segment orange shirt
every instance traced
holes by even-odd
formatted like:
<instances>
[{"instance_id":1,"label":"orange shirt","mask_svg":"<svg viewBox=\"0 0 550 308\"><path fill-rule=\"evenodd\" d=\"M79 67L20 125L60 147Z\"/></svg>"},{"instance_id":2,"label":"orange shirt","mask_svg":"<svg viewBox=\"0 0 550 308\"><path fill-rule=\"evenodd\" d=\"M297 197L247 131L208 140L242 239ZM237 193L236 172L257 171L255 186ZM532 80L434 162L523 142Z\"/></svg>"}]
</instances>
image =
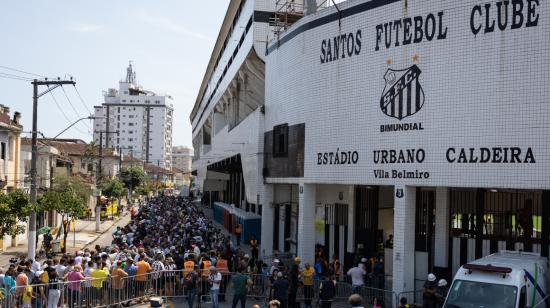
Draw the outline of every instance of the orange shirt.
<instances>
[{"instance_id":1,"label":"orange shirt","mask_svg":"<svg viewBox=\"0 0 550 308\"><path fill-rule=\"evenodd\" d=\"M228 272L228 261L224 259L219 259L216 264L216 268L217 268L219 272Z\"/></svg>"},{"instance_id":2,"label":"orange shirt","mask_svg":"<svg viewBox=\"0 0 550 308\"><path fill-rule=\"evenodd\" d=\"M123 287L124 282L123 278L128 276L128 274L122 269L118 267L114 269L111 275L112 275L113 283L113 287L116 289L122 289Z\"/></svg>"},{"instance_id":3,"label":"orange shirt","mask_svg":"<svg viewBox=\"0 0 550 308\"><path fill-rule=\"evenodd\" d=\"M187 277L190 272L193 271L194 267L194 261L189 260L189 261L184 262L184 277Z\"/></svg>"},{"instance_id":4,"label":"orange shirt","mask_svg":"<svg viewBox=\"0 0 550 308\"><path fill-rule=\"evenodd\" d=\"M145 281L147 280L147 276L146 274L152 270L152 267L147 262L143 261L139 261L137 264L136 281Z\"/></svg>"},{"instance_id":5,"label":"orange shirt","mask_svg":"<svg viewBox=\"0 0 550 308\"><path fill-rule=\"evenodd\" d=\"M211 261L209 260L203 260L203 268L201 272L203 277L208 277L209 275L209 270L211 266Z\"/></svg>"}]
</instances>

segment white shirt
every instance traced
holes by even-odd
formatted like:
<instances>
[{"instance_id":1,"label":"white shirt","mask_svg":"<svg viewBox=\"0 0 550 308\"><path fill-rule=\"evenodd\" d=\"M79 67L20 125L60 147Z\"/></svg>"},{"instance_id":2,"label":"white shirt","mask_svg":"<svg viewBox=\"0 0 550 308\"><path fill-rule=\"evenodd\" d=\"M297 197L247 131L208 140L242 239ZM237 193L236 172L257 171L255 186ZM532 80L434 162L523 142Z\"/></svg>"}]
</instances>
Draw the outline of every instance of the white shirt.
<instances>
[{"instance_id":1,"label":"white shirt","mask_svg":"<svg viewBox=\"0 0 550 308\"><path fill-rule=\"evenodd\" d=\"M32 271L35 272L40 271L41 267L40 263L38 261L34 260L32 264Z\"/></svg>"},{"instance_id":2,"label":"white shirt","mask_svg":"<svg viewBox=\"0 0 550 308\"><path fill-rule=\"evenodd\" d=\"M59 278L60 279L62 279L64 277L64 273L66 268L67 267L60 264L58 264L55 268L56 271Z\"/></svg>"},{"instance_id":3,"label":"white shirt","mask_svg":"<svg viewBox=\"0 0 550 308\"><path fill-rule=\"evenodd\" d=\"M348 270L347 275L352 277L352 285L356 286L360 286L364 284L364 280L363 278L366 274L365 270L359 267L355 267Z\"/></svg>"},{"instance_id":4,"label":"white shirt","mask_svg":"<svg viewBox=\"0 0 550 308\"><path fill-rule=\"evenodd\" d=\"M76 257L75 258L75 264L80 265L82 264L83 258L82 256L78 256Z\"/></svg>"},{"instance_id":5,"label":"white shirt","mask_svg":"<svg viewBox=\"0 0 550 308\"><path fill-rule=\"evenodd\" d=\"M214 275L210 274L209 279L213 281L211 288L211 290L219 290L220 286L220 285L222 278L221 274L218 272Z\"/></svg>"}]
</instances>

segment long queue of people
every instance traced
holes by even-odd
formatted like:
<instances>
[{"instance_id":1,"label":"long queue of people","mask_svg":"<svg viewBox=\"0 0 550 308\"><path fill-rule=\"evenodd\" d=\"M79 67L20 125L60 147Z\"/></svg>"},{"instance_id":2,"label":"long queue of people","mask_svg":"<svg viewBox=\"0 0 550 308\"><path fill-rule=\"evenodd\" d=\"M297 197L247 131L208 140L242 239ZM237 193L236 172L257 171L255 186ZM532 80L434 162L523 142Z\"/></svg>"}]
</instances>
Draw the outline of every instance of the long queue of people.
<instances>
[{"instance_id":1,"label":"long queue of people","mask_svg":"<svg viewBox=\"0 0 550 308\"><path fill-rule=\"evenodd\" d=\"M213 308L218 308L220 302L231 300L233 308L240 304L244 308L247 299L265 303L276 299L282 308L309 307L316 301L323 307L330 308L336 297L347 298L352 292L347 283L339 282L346 279L337 260L327 266L319 254L314 264L303 264L298 256L290 261L274 258L260 260L255 252L251 257L235 244L230 235L225 234L210 221L198 206L183 198L161 196L142 204L138 211L132 211L130 223L113 231L113 242L111 246L84 250L71 254L39 260L27 260L23 257L16 263L12 264L0 280L4 292L0 298L7 307L41 308L68 307L97 307L115 305L130 305L153 296L178 297L187 301L189 307L193 308L195 304L209 302ZM338 292L339 286L347 287L346 292ZM354 274L346 272L353 279ZM353 290L358 294L362 290Z\"/></svg>"}]
</instances>

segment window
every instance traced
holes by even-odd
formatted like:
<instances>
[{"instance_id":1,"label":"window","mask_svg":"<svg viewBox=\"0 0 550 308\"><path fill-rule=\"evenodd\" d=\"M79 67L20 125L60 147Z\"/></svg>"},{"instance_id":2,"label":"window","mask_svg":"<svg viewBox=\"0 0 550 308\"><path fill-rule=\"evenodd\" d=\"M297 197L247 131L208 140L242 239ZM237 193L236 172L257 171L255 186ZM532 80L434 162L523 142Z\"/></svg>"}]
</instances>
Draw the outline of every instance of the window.
<instances>
[{"instance_id":1,"label":"window","mask_svg":"<svg viewBox=\"0 0 550 308\"><path fill-rule=\"evenodd\" d=\"M132 119L133 117L134 119L134 115L129 115L128 118Z\"/></svg>"},{"instance_id":2,"label":"window","mask_svg":"<svg viewBox=\"0 0 550 308\"><path fill-rule=\"evenodd\" d=\"M81 169L85 169L86 167L86 163L85 162L81 162Z\"/></svg>"},{"instance_id":3,"label":"window","mask_svg":"<svg viewBox=\"0 0 550 308\"><path fill-rule=\"evenodd\" d=\"M123 98L122 102L126 102L125 98L124 100Z\"/></svg>"},{"instance_id":4,"label":"window","mask_svg":"<svg viewBox=\"0 0 550 308\"><path fill-rule=\"evenodd\" d=\"M526 305L526 286L523 286L520 292L519 306L517 307L525 307Z\"/></svg>"},{"instance_id":5,"label":"window","mask_svg":"<svg viewBox=\"0 0 550 308\"><path fill-rule=\"evenodd\" d=\"M128 141L131 142L133 141L133 138L128 138Z\"/></svg>"},{"instance_id":6,"label":"window","mask_svg":"<svg viewBox=\"0 0 550 308\"><path fill-rule=\"evenodd\" d=\"M132 103L135 101L131 100L129 101Z\"/></svg>"},{"instance_id":7,"label":"window","mask_svg":"<svg viewBox=\"0 0 550 308\"><path fill-rule=\"evenodd\" d=\"M120 107L117 107L117 112L120 113Z\"/></svg>"},{"instance_id":8,"label":"window","mask_svg":"<svg viewBox=\"0 0 550 308\"><path fill-rule=\"evenodd\" d=\"M274 127L273 132L273 157L288 157L288 124L283 124Z\"/></svg>"},{"instance_id":9,"label":"window","mask_svg":"<svg viewBox=\"0 0 550 308\"><path fill-rule=\"evenodd\" d=\"M131 122L127 124L130 126L134 126L134 123Z\"/></svg>"},{"instance_id":10,"label":"window","mask_svg":"<svg viewBox=\"0 0 550 308\"><path fill-rule=\"evenodd\" d=\"M9 143L8 146L9 147L8 158L11 162L12 161L14 160L15 152L15 140L11 135L8 140Z\"/></svg>"},{"instance_id":11,"label":"window","mask_svg":"<svg viewBox=\"0 0 550 308\"><path fill-rule=\"evenodd\" d=\"M155 102L156 104L160 104L160 100L156 100Z\"/></svg>"},{"instance_id":12,"label":"window","mask_svg":"<svg viewBox=\"0 0 550 308\"><path fill-rule=\"evenodd\" d=\"M128 91L124 91L124 94L128 94Z\"/></svg>"}]
</instances>

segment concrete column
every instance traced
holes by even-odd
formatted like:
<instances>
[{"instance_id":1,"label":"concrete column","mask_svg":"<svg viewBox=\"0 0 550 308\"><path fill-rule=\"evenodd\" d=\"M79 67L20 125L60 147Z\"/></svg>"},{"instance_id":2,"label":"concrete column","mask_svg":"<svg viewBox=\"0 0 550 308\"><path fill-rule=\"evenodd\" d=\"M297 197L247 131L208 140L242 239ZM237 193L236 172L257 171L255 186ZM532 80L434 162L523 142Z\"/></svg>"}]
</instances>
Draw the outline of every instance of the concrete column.
<instances>
[{"instance_id":1,"label":"concrete column","mask_svg":"<svg viewBox=\"0 0 550 308\"><path fill-rule=\"evenodd\" d=\"M316 191L316 184L299 184L299 203L298 226L298 256L302 257L301 258L304 265L307 262L314 265L315 247L315 213Z\"/></svg>"},{"instance_id":2,"label":"concrete column","mask_svg":"<svg viewBox=\"0 0 550 308\"><path fill-rule=\"evenodd\" d=\"M416 188L408 186L396 186L394 192L394 238L393 261L393 291L397 293L405 291L411 291L415 289L414 281L415 269L415 218Z\"/></svg>"},{"instance_id":3,"label":"concrete column","mask_svg":"<svg viewBox=\"0 0 550 308\"><path fill-rule=\"evenodd\" d=\"M267 184L262 186L262 191L260 194L260 203L262 206L262 218L261 235L260 254L263 256L271 256L273 253L273 226L274 218L273 195L273 185Z\"/></svg>"},{"instance_id":4,"label":"concrete column","mask_svg":"<svg viewBox=\"0 0 550 308\"><path fill-rule=\"evenodd\" d=\"M447 268L448 266L449 236L450 221L449 220L449 212L450 208L449 203L449 189L445 187L436 187L435 224L435 235L434 264L437 267Z\"/></svg>"}]
</instances>

